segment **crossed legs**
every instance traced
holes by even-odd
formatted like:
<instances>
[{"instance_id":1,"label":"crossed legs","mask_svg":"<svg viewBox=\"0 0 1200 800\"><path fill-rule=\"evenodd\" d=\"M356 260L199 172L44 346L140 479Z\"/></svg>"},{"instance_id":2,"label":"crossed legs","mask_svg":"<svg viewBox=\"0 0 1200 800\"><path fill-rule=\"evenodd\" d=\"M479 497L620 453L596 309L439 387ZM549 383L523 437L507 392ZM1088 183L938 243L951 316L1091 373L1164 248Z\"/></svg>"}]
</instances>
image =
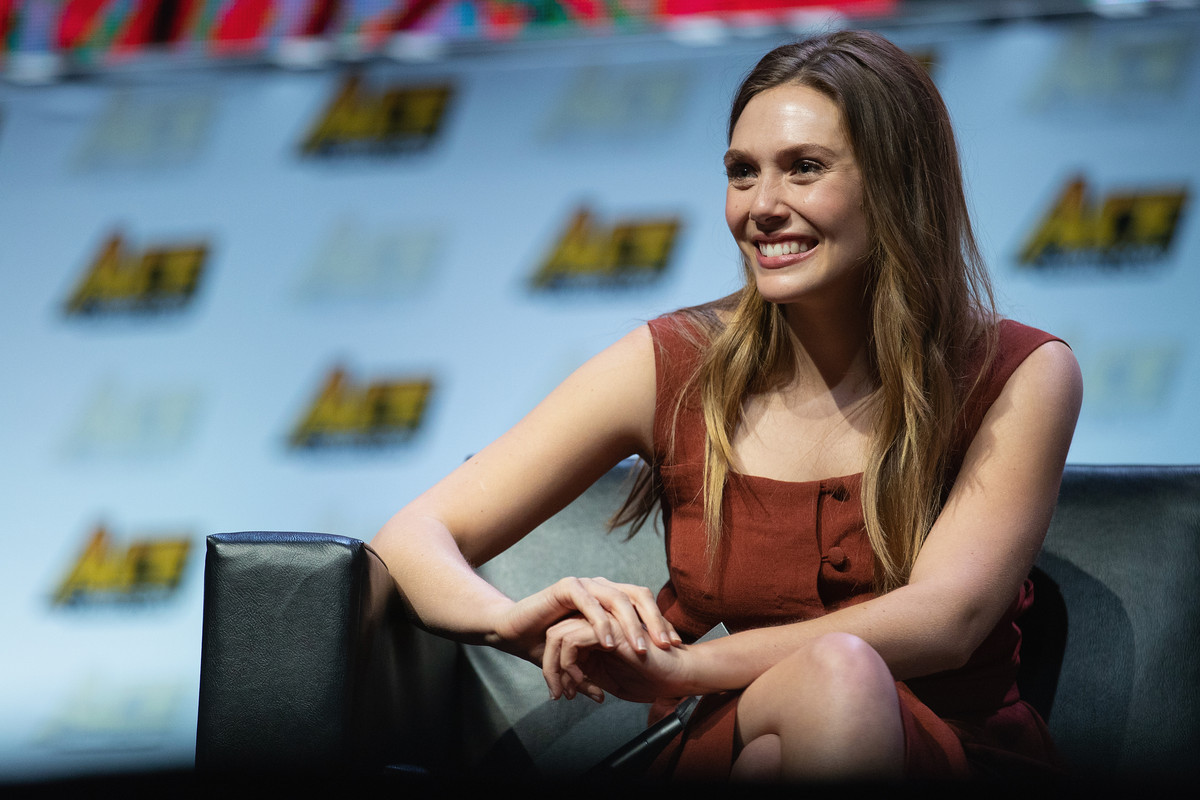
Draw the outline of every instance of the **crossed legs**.
<instances>
[{"instance_id":1,"label":"crossed legs","mask_svg":"<svg viewBox=\"0 0 1200 800\"><path fill-rule=\"evenodd\" d=\"M733 767L733 779L760 781L812 781L847 779L899 779L903 773L904 737L894 680L884 661L865 641L848 634L826 634L767 671L744 691L737 710L738 743L742 746Z\"/></svg>"}]
</instances>

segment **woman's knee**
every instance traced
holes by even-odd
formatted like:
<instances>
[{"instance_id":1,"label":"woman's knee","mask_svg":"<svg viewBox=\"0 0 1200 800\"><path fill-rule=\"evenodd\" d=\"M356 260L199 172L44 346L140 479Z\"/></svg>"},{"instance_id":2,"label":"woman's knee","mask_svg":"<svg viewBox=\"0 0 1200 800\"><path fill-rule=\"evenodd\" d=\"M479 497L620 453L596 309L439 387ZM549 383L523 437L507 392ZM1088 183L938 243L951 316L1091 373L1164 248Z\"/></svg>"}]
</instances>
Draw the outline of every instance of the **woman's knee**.
<instances>
[{"instance_id":1,"label":"woman's knee","mask_svg":"<svg viewBox=\"0 0 1200 800\"><path fill-rule=\"evenodd\" d=\"M895 695L894 682L886 665L876 651L862 639L849 633L825 634L789 656L763 674L746 689L739 704L739 718L751 723L749 727L755 730L775 730L779 720L799 714L808 717L846 712L853 706L874 705Z\"/></svg>"},{"instance_id":2,"label":"woman's knee","mask_svg":"<svg viewBox=\"0 0 1200 800\"><path fill-rule=\"evenodd\" d=\"M893 683L890 671L881 657L865 640L851 634L841 633L832 633L824 635L813 641L811 645L798 653L811 679L826 684L828 688L842 686L858 691L868 684L882 682Z\"/></svg>"},{"instance_id":3,"label":"woman's knee","mask_svg":"<svg viewBox=\"0 0 1200 800\"><path fill-rule=\"evenodd\" d=\"M789 656L765 673L748 688L746 692L770 692L785 688L789 692L808 687L828 692L843 688L856 692L861 691L864 685L881 681L892 682L890 672L880 656L867 642L852 634L832 633L819 637Z\"/></svg>"},{"instance_id":4,"label":"woman's knee","mask_svg":"<svg viewBox=\"0 0 1200 800\"><path fill-rule=\"evenodd\" d=\"M769 734L778 734L781 744L781 765L785 773L824 775L845 774L898 775L903 756L903 732L895 683L880 655L859 637L843 634L822 636L767 671L746 689L737 709L738 740L748 743Z\"/></svg>"}]
</instances>

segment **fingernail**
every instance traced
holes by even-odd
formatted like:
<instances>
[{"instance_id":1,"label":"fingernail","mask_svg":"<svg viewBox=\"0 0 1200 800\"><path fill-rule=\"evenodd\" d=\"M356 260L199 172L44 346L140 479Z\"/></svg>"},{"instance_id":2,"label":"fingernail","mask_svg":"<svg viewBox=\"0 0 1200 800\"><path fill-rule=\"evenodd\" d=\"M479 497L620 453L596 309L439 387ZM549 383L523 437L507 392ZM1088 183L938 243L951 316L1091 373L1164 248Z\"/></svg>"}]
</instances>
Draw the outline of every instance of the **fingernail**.
<instances>
[{"instance_id":1,"label":"fingernail","mask_svg":"<svg viewBox=\"0 0 1200 800\"><path fill-rule=\"evenodd\" d=\"M666 644L670 644L670 636L664 631L659 634L659 638L662 643Z\"/></svg>"},{"instance_id":2,"label":"fingernail","mask_svg":"<svg viewBox=\"0 0 1200 800\"><path fill-rule=\"evenodd\" d=\"M604 699L603 693L599 692L589 692L588 697L597 703L602 703Z\"/></svg>"},{"instance_id":3,"label":"fingernail","mask_svg":"<svg viewBox=\"0 0 1200 800\"><path fill-rule=\"evenodd\" d=\"M640 651L646 651L646 643L645 638L639 637L637 641L637 649Z\"/></svg>"},{"instance_id":4,"label":"fingernail","mask_svg":"<svg viewBox=\"0 0 1200 800\"><path fill-rule=\"evenodd\" d=\"M615 642L612 635L608 635L605 640L605 645L607 648L611 648L615 646Z\"/></svg>"}]
</instances>

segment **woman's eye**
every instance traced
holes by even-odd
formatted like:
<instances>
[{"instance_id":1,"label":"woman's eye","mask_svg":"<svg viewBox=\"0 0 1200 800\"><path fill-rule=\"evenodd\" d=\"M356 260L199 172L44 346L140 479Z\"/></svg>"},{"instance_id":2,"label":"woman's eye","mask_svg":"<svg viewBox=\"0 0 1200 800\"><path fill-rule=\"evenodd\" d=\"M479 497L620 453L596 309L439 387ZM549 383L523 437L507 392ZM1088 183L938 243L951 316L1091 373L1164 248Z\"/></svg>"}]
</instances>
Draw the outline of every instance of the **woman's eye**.
<instances>
[{"instance_id":1,"label":"woman's eye","mask_svg":"<svg viewBox=\"0 0 1200 800\"><path fill-rule=\"evenodd\" d=\"M821 171L822 167L818 162L807 160L801 160L796 163L793 168L795 172L804 175L808 175L815 174Z\"/></svg>"},{"instance_id":2,"label":"woman's eye","mask_svg":"<svg viewBox=\"0 0 1200 800\"><path fill-rule=\"evenodd\" d=\"M746 164L731 164L726 167L726 173L727 177L730 182L744 182L752 179L754 175L752 168Z\"/></svg>"}]
</instances>

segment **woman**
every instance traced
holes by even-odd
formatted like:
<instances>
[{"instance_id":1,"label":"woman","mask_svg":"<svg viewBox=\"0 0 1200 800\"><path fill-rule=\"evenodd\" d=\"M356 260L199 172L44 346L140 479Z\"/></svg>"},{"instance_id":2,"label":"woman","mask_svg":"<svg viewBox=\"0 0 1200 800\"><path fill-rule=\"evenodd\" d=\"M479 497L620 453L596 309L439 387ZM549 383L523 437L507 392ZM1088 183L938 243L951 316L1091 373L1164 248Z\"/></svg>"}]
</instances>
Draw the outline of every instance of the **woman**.
<instances>
[{"instance_id":1,"label":"woman","mask_svg":"<svg viewBox=\"0 0 1200 800\"><path fill-rule=\"evenodd\" d=\"M679 776L769 780L964 776L990 769L1051 763L1054 753L1042 721L1015 694L1016 618L1031 600L1026 579L1049 523L1081 399L1081 379L1070 349L1046 333L996 318L970 227L953 135L940 95L919 65L877 34L840 32L776 49L764 57L739 89L728 124L726 220L743 256L746 286L732 298L652 320L583 366L518 425L392 518L374 542L422 625L462 640L491 644L541 665L552 697L611 693L668 707L674 697L706 695L682 740L666 752L658 767ZM621 516L640 522L660 503L667 531L670 580L655 599L646 588L571 578L515 602L482 581L470 568L504 550L630 453L651 465ZM689 644L719 621L735 633L709 643Z\"/></svg>"}]
</instances>

